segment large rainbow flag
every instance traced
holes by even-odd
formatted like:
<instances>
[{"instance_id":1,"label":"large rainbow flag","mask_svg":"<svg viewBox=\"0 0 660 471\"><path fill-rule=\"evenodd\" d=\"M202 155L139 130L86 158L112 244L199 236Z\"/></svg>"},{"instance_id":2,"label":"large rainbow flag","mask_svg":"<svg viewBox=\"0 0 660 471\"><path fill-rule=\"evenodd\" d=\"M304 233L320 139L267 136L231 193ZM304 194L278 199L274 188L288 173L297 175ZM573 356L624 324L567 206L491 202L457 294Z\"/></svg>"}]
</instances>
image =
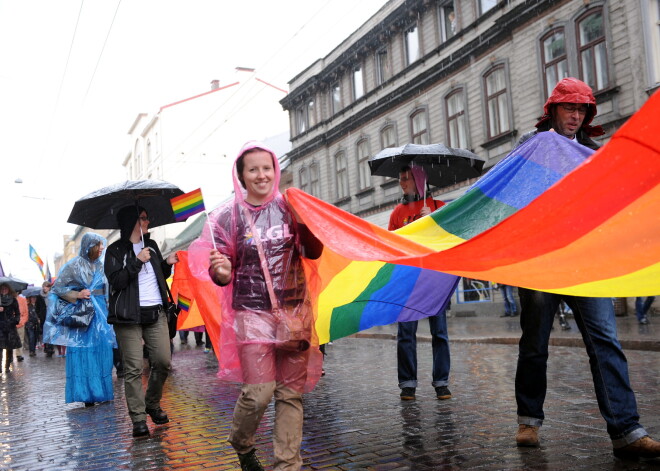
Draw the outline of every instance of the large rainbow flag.
<instances>
[{"instance_id":1,"label":"large rainbow flag","mask_svg":"<svg viewBox=\"0 0 660 471\"><path fill-rule=\"evenodd\" d=\"M428 216L394 232L389 232L293 188L287 190L288 201L326 248L320 259L305 262L317 317L317 331L321 343L376 325L432 315L447 301L453 289L450 279L437 280L422 290L423 282L430 270L517 286L576 295L618 297L660 294L660 119L660 94L656 93L611 139L597 154L555 133L541 133L515 150L474 185L465 195ZM414 276L401 267L418 269Z\"/></svg>"}]
</instances>

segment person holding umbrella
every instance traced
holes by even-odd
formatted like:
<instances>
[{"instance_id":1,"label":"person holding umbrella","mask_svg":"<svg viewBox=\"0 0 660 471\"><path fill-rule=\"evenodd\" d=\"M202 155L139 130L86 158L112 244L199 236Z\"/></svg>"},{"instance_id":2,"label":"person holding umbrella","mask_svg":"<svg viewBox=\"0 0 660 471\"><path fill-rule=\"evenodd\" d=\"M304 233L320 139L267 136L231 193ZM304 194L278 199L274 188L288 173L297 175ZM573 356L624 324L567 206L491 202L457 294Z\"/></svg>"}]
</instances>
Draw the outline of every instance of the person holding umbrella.
<instances>
[{"instance_id":1,"label":"person holding umbrella","mask_svg":"<svg viewBox=\"0 0 660 471\"><path fill-rule=\"evenodd\" d=\"M434 211L445 204L426 195L426 190L428 178L426 170L420 166L411 165L402 167L399 174L399 182L403 192L403 201L396 206L391 215L388 229L392 231L400 228ZM419 321L398 322L397 341L397 364L399 388L401 389L400 398L404 400L412 400L416 399L417 372L416 333ZM442 306L437 314L428 318L432 340L433 362L432 385L435 389L437 399L444 400L452 398L448 385L450 365L450 354L448 340L446 320L446 312L447 306Z\"/></svg>"},{"instance_id":2,"label":"person holding umbrella","mask_svg":"<svg viewBox=\"0 0 660 471\"><path fill-rule=\"evenodd\" d=\"M150 216L144 208L136 204L122 207L115 215L120 229L120 239L109 246L105 256L105 272L111 288L108 321L114 327L124 369L125 394L129 412L133 425L133 437L149 435L149 429L146 424L147 414L157 425L169 422L169 418L160 405L164 384L169 374L171 362L170 339L166 311L169 301L165 280L171 275L173 265L179 261L175 252L164 261L156 242L150 239L148 232ZM151 363L151 370L146 391L143 391L141 378L143 366L143 341Z\"/></svg>"},{"instance_id":3,"label":"person holding umbrella","mask_svg":"<svg viewBox=\"0 0 660 471\"><path fill-rule=\"evenodd\" d=\"M4 282L0 284L0 350L5 350L5 370L9 372L13 359L13 350L21 346L21 341L17 329L20 318L20 313L15 291L12 288L9 283Z\"/></svg>"}]
</instances>

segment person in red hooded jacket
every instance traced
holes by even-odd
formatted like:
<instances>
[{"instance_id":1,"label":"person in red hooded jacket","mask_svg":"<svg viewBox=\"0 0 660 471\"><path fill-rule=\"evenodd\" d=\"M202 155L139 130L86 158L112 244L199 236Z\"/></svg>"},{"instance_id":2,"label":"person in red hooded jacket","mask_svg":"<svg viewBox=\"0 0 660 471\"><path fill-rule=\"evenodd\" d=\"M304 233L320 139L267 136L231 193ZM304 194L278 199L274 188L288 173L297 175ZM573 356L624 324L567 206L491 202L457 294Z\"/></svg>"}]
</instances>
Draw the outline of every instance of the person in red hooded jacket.
<instances>
[{"instance_id":1,"label":"person in red hooded jacket","mask_svg":"<svg viewBox=\"0 0 660 471\"><path fill-rule=\"evenodd\" d=\"M633 459L660 457L660 443L650 438L640 423L635 396L629 381L627 361L616 335L616 321L611 298L592 298L564 295L519 288L522 334L519 344L519 353L515 385L519 428L516 437L517 446L539 446L538 431L544 420L543 404L545 399L547 384L546 376L549 338L555 314L561 301L566 302L573 312L588 353L598 405L613 444L613 452L616 457ZM591 138L604 134L601 126L590 126L597 113L596 101L591 89L586 83L574 78L565 78L557 84L544 106L544 114L536 125L537 130L522 136L518 146L539 132L553 131L592 149L598 149L598 144Z\"/></svg>"}]
</instances>

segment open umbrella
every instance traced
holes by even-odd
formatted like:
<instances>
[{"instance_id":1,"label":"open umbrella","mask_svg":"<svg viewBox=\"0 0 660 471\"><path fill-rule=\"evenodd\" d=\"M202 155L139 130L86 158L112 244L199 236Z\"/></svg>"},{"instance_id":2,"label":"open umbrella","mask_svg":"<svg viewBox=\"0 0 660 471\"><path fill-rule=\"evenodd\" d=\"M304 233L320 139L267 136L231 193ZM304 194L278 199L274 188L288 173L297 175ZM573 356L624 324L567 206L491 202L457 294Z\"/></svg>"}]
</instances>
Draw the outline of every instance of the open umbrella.
<instances>
[{"instance_id":1,"label":"open umbrella","mask_svg":"<svg viewBox=\"0 0 660 471\"><path fill-rule=\"evenodd\" d=\"M40 287L33 286L24 290L21 294L25 297L27 298L32 296L36 296L40 295L41 291Z\"/></svg>"},{"instance_id":2,"label":"open umbrella","mask_svg":"<svg viewBox=\"0 0 660 471\"><path fill-rule=\"evenodd\" d=\"M3 275L0 279L0 284L7 284L15 291L21 291L27 289L28 283L21 280L17 278L9 276L9 277Z\"/></svg>"},{"instance_id":3,"label":"open umbrella","mask_svg":"<svg viewBox=\"0 0 660 471\"><path fill-rule=\"evenodd\" d=\"M67 222L95 229L118 229L119 227L116 215L119 210L127 206L142 206L148 213L151 227L156 227L176 222L170 199L183 194L183 191L171 183L159 180L141 180L133 181L129 180L124 182L99 189L83 197L76 201Z\"/></svg>"},{"instance_id":4,"label":"open umbrella","mask_svg":"<svg viewBox=\"0 0 660 471\"><path fill-rule=\"evenodd\" d=\"M412 144L384 149L368 160L372 175L385 176L397 178L402 167L414 165L425 168L428 178L428 184L438 187L443 187L455 184L468 179L480 176L485 160L468 150L448 147L441 143L425 145Z\"/></svg>"}]
</instances>

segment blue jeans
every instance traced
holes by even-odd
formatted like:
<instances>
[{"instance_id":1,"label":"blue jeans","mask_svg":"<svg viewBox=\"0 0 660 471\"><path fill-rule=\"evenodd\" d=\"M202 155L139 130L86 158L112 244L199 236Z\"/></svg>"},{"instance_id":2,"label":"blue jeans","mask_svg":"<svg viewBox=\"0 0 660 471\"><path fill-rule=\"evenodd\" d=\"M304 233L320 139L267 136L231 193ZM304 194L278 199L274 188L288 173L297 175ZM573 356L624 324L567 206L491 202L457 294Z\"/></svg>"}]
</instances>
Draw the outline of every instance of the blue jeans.
<instances>
[{"instance_id":1,"label":"blue jeans","mask_svg":"<svg viewBox=\"0 0 660 471\"><path fill-rule=\"evenodd\" d=\"M35 353L36 349L37 337L38 333L37 332L37 327L30 327L26 326L25 330L28 340L28 344L29 352L31 353Z\"/></svg>"},{"instance_id":2,"label":"blue jeans","mask_svg":"<svg viewBox=\"0 0 660 471\"><path fill-rule=\"evenodd\" d=\"M636 315L638 320L645 318L655 298L654 296L643 298L645 297L636 297L635 308Z\"/></svg>"},{"instance_id":3,"label":"blue jeans","mask_svg":"<svg viewBox=\"0 0 660 471\"><path fill-rule=\"evenodd\" d=\"M398 322L397 347L398 379L400 388L409 387L417 387L417 351L416 332L419 321ZM432 340L433 369L432 374L432 387L447 386L450 368L450 355L447 332L446 312L443 308L439 313L428 318Z\"/></svg>"},{"instance_id":4,"label":"blue jeans","mask_svg":"<svg viewBox=\"0 0 660 471\"><path fill-rule=\"evenodd\" d=\"M587 350L599 409L607 424L607 430L615 448L622 447L648 434L639 423L635 395L630 386L627 361L616 335L616 323L612 300L608 298L590 298L561 295L519 288L522 336L519 343L519 354L515 384L516 398L518 409L518 424L540 426L544 418L543 406L547 387L546 375L550 332L560 301L564 300L572 310Z\"/></svg>"},{"instance_id":5,"label":"blue jeans","mask_svg":"<svg viewBox=\"0 0 660 471\"><path fill-rule=\"evenodd\" d=\"M504 301L505 315L510 316L515 315L517 312L516 300L515 302L513 291L513 287L508 285L501 285Z\"/></svg>"}]
</instances>

